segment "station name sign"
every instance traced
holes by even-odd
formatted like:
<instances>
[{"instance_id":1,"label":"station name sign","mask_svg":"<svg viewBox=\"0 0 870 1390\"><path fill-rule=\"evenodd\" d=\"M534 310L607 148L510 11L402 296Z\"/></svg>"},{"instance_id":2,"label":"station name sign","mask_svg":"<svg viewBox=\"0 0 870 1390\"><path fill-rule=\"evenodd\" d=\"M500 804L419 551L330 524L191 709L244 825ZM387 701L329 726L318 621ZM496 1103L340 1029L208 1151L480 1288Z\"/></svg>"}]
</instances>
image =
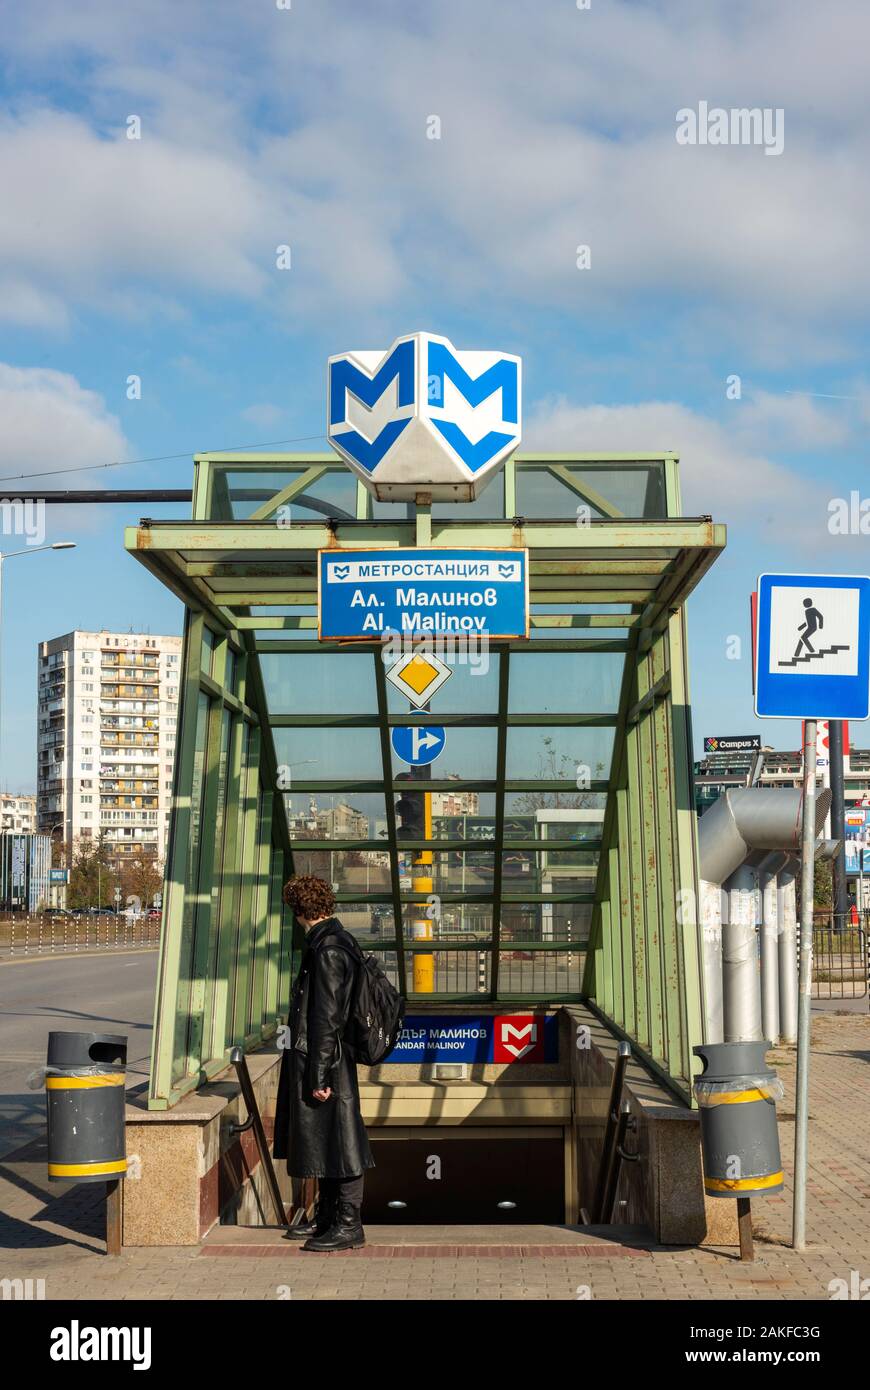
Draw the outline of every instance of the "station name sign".
<instances>
[{"instance_id":1,"label":"station name sign","mask_svg":"<svg viewBox=\"0 0 870 1390\"><path fill-rule=\"evenodd\" d=\"M322 640L377 640L395 633L413 638L447 634L495 639L525 639L528 635L528 550L522 549L462 550L323 550L318 553L318 632Z\"/></svg>"},{"instance_id":2,"label":"station name sign","mask_svg":"<svg viewBox=\"0 0 870 1390\"><path fill-rule=\"evenodd\" d=\"M704 753L710 753L721 752L725 753L747 751L761 751L761 737L757 735L750 736L712 736L704 738Z\"/></svg>"},{"instance_id":3,"label":"station name sign","mask_svg":"<svg viewBox=\"0 0 870 1390\"><path fill-rule=\"evenodd\" d=\"M538 1013L523 1015L407 1015L394 1048L384 1060L388 1063L451 1061L502 1063L554 1062L558 1060L558 1021L555 1015Z\"/></svg>"}]
</instances>

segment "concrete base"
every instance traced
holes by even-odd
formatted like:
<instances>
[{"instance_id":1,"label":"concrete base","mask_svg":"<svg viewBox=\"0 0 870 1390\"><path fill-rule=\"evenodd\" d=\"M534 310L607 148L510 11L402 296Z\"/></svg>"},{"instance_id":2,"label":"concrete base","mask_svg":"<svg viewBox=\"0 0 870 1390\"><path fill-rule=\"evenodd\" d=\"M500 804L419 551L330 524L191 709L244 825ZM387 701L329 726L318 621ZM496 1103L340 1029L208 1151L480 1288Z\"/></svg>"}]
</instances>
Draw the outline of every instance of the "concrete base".
<instances>
[{"instance_id":1,"label":"concrete base","mask_svg":"<svg viewBox=\"0 0 870 1390\"><path fill-rule=\"evenodd\" d=\"M253 1133L232 1134L232 1126L248 1118L233 1071L229 1069L224 1078L205 1086L169 1110L148 1111L145 1092L128 1096L126 1128L128 1167L123 1206L123 1244L130 1246L196 1245L216 1223L259 1225L275 1220ZM274 1114L280 1053L274 1050L250 1055L247 1063L269 1143L272 1137L270 1116ZM275 1166L282 1195L289 1209L311 1196L292 1184L282 1164Z\"/></svg>"}]
</instances>

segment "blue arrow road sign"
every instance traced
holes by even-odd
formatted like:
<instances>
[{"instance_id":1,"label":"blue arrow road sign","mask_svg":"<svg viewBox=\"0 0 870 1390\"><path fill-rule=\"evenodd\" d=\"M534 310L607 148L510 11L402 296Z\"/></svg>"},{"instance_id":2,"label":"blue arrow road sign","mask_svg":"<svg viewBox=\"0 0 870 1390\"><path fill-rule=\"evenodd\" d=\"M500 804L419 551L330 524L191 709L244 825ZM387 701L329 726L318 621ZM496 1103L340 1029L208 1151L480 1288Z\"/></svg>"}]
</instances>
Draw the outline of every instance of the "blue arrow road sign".
<instances>
[{"instance_id":1,"label":"blue arrow road sign","mask_svg":"<svg viewBox=\"0 0 870 1390\"><path fill-rule=\"evenodd\" d=\"M393 728L391 738L393 750L401 760L413 766L420 766L432 763L443 751L446 745L446 730L440 726L402 726Z\"/></svg>"},{"instance_id":2,"label":"blue arrow road sign","mask_svg":"<svg viewBox=\"0 0 870 1390\"><path fill-rule=\"evenodd\" d=\"M759 577L756 646L756 714L760 717L792 717L806 719L866 719L870 710L870 576L766 574Z\"/></svg>"}]
</instances>

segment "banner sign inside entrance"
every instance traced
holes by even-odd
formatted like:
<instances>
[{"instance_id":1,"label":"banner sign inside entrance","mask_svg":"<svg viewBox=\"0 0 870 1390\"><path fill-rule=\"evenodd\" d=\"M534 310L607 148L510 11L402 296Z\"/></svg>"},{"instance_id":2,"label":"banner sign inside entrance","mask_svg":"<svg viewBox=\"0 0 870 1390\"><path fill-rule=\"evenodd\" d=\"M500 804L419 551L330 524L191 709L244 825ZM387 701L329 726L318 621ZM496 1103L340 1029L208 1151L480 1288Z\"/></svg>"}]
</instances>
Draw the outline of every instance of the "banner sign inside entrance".
<instances>
[{"instance_id":1,"label":"banner sign inside entrance","mask_svg":"<svg viewBox=\"0 0 870 1390\"><path fill-rule=\"evenodd\" d=\"M396 1046L386 1059L386 1063L454 1062L521 1063L558 1061L558 1020L555 1014L522 1014L469 1016L456 1014L442 1015L406 1015Z\"/></svg>"},{"instance_id":2,"label":"banner sign inside entrance","mask_svg":"<svg viewBox=\"0 0 870 1390\"><path fill-rule=\"evenodd\" d=\"M474 637L492 639L523 639L528 637L528 550L522 549L460 550L401 550L318 551L318 592L319 638L324 639L378 640L394 634L411 637Z\"/></svg>"}]
</instances>

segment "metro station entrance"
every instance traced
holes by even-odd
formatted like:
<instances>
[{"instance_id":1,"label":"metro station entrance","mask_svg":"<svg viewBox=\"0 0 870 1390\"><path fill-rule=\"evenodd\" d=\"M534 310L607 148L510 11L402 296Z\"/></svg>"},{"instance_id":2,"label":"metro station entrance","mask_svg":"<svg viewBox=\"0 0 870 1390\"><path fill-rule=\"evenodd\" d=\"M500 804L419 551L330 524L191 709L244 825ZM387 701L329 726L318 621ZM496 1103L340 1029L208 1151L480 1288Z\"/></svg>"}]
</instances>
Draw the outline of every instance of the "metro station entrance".
<instances>
[{"instance_id":1,"label":"metro station entrance","mask_svg":"<svg viewBox=\"0 0 870 1390\"><path fill-rule=\"evenodd\" d=\"M559 1224L565 1220L564 1173L564 1134L558 1129L528 1127L495 1131L444 1129L433 1144L433 1135L414 1130L396 1136L393 1130L381 1130L373 1145L376 1167L367 1173L365 1204L367 1221L378 1225L431 1224ZM437 1180L427 1174L437 1159L440 1171Z\"/></svg>"},{"instance_id":2,"label":"metro station entrance","mask_svg":"<svg viewBox=\"0 0 870 1390\"><path fill-rule=\"evenodd\" d=\"M672 1095L690 1101L693 1045L703 1040L699 924L679 907L697 883L683 602L724 546L724 527L680 515L677 461L672 456L515 456L472 503L377 502L333 455L198 456L192 520L142 522L125 533L126 548L186 604L180 720L148 1109L167 1112L226 1070L229 1048L274 1049L299 957L301 936L281 902L281 886L293 872L317 873L334 883L340 918L408 997L408 1015L546 1012L585 1002L622 1037ZM451 672L428 709L415 709L388 678L381 642L318 640L317 553L433 547L526 549L529 563L529 636L469 652L437 650ZM540 1132L527 1144L506 1108L497 1157L470 1104L443 1145L442 1164L461 1155L465 1182L442 1219L459 1220L473 1192L539 1192L539 1219L561 1220L567 1212L563 1122L548 1125L527 1096L523 1120ZM377 1155L412 1153L414 1125L443 1126L445 1086L510 1090L569 1085L557 1062L486 1059L447 1084L432 1072L446 1058L431 1052L423 1061L382 1064L363 1085ZM425 770L405 761L393 733L435 725L443 732L443 749ZM388 1181L373 1176L369 1199L402 1220Z\"/></svg>"}]
</instances>

